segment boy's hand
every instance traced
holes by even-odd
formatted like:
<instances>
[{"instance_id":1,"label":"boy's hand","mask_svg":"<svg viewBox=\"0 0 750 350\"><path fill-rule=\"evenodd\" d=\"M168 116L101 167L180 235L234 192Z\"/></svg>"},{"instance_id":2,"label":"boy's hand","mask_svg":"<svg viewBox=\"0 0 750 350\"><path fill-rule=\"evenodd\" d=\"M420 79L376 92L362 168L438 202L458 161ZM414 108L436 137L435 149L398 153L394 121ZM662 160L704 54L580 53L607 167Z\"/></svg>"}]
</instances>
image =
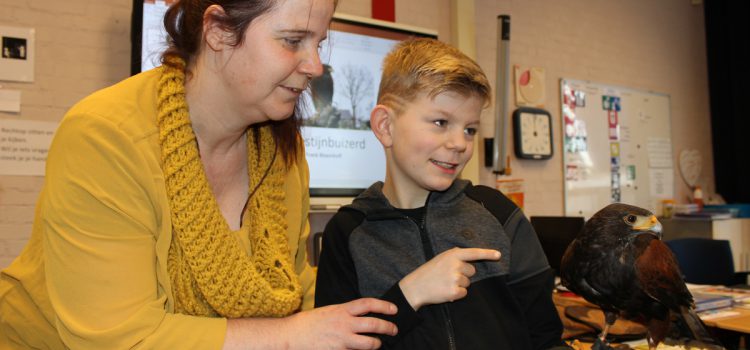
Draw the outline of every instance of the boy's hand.
<instances>
[{"instance_id":1,"label":"boy's hand","mask_svg":"<svg viewBox=\"0 0 750 350\"><path fill-rule=\"evenodd\" d=\"M477 248L453 248L438 255L403 278L399 283L400 288L406 299L415 311L425 305L454 301L466 297L467 289L470 284L470 277L476 273L475 267L469 262L480 260L499 260L500 252L496 250Z\"/></svg>"}]
</instances>

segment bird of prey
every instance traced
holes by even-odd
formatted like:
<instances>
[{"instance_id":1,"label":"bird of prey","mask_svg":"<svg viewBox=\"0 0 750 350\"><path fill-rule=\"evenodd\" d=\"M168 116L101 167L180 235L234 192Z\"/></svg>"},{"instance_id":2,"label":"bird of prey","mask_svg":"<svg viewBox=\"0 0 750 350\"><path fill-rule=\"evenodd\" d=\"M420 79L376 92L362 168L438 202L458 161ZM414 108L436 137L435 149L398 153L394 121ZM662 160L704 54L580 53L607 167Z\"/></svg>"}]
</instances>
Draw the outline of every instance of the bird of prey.
<instances>
[{"instance_id":1,"label":"bird of prey","mask_svg":"<svg viewBox=\"0 0 750 350\"><path fill-rule=\"evenodd\" d=\"M709 334L694 311L693 297L686 287L676 260L670 249L661 240L661 225L654 215L645 209L625 204L616 203L607 206L595 214L587 221L578 237L568 246L561 263L561 279L564 286L602 309L605 315L605 324L592 349L607 349L606 334L619 316L642 324L648 329L647 340L650 349L654 349L668 334L673 319L683 329L688 337L706 344L719 345Z\"/></svg>"},{"instance_id":2,"label":"bird of prey","mask_svg":"<svg viewBox=\"0 0 750 350\"><path fill-rule=\"evenodd\" d=\"M317 112L321 113L325 107L332 105L332 101L334 90L334 83L332 75L333 68L327 64L323 64L323 74L320 76L313 79L310 84L311 86L311 92L314 106Z\"/></svg>"}]
</instances>

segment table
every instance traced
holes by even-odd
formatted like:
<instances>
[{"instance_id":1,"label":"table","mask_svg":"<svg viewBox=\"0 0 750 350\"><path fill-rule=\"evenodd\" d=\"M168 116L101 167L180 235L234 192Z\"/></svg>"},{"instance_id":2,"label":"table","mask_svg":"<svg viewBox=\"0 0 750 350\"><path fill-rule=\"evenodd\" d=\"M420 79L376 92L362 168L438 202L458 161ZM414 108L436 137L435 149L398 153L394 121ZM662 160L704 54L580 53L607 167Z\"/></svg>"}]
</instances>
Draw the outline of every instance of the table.
<instances>
[{"instance_id":1,"label":"table","mask_svg":"<svg viewBox=\"0 0 750 350\"><path fill-rule=\"evenodd\" d=\"M733 308L726 311L732 311L739 312L739 314L730 316L706 320L702 320L707 326L712 327L733 331L750 334L750 309L744 308Z\"/></svg>"},{"instance_id":2,"label":"table","mask_svg":"<svg viewBox=\"0 0 750 350\"><path fill-rule=\"evenodd\" d=\"M588 333L598 333L598 331L583 324L576 322L566 317L565 312L567 307L581 305L588 305L594 308L596 307L586 302L581 298L568 293L553 293L553 299L565 327L563 335L564 339L570 340L581 334ZM736 335L722 341L734 339L739 342L744 333L746 343L750 332L750 309L746 308L732 308L726 310L736 312L739 314L703 320L706 326L724 330ZM603 324L603 315L599 315L596 320L592 319L590 325L593 324L599 325ZM579 343L577 349L590 349L591 344ZM601 314L601 311L591 313L594 314ZM619 318L618 323L623 322Z\"/></svg>"}]
</instances>

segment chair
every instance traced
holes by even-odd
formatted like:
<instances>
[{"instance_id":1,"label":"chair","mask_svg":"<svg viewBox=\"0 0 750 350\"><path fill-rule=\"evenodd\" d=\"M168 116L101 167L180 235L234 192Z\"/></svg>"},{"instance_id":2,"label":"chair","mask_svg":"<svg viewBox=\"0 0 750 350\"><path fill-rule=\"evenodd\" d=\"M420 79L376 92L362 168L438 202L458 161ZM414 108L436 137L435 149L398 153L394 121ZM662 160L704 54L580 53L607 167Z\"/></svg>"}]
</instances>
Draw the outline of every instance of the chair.
<instances>
[{"instance_id":1,"label":"chair","mask_svg":"<svg viewBox=\"0 0 750 350\"><path fill-rule=\"evenodd\" d=\"M308 245L309 261L311 266L316 267L319 265L320 253L321 253L322 245L323 231L310 234L308 241Z\"/></svg>"},{"instance_id":2,"label":"chair","mask_svg":"<svg viewBox=\"0 0 750 350\"><path fill-rule=\"evenodd\" d=\"M585 221L583 217L547 216L530 216L530 222L536 233L549 264L554 271L556 275L559 275L559 271L561 260L568 246L577 236L581 230Z\"/></svg>"},{"instance_id":3,"label":"chair","mask_svg":"<svg viewBox=\"0 0 750 350\"><path fill-rule=\"evenodd\" d=\"M676 257L685 281L689 283L732 286L747 285L747 277L749 272L735 272L731 248L728 240L717 240L706 238L682 238L665 241Z\"/></svg>"}]
</instances>

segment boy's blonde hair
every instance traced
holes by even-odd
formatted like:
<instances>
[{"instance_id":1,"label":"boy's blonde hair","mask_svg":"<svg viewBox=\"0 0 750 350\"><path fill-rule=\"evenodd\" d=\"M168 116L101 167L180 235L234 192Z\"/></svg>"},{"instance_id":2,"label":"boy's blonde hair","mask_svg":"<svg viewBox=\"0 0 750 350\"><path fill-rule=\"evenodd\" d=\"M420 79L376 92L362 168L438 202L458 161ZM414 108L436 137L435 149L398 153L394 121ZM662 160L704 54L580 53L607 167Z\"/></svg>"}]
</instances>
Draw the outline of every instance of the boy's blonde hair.
<instances>
[{"instance_id":1,"label":"boy's blonde hair","mask_svg":"<svg viewBox=\"0 0 750 350\"><path fill-rule=\"evenodd\" d=\"M405 104L413 101L421 93L426 93L429 98L433 98L441 93L450 91L466 96L475 95L484 100L485 106L489 105L491 89L488 79L477 63L457 49L434 39L418 38L404 41L396 45L392 51L384 58L383 71L378 93L378 104L382 104L401 112Z\"/></svg>"}]
</instances>

